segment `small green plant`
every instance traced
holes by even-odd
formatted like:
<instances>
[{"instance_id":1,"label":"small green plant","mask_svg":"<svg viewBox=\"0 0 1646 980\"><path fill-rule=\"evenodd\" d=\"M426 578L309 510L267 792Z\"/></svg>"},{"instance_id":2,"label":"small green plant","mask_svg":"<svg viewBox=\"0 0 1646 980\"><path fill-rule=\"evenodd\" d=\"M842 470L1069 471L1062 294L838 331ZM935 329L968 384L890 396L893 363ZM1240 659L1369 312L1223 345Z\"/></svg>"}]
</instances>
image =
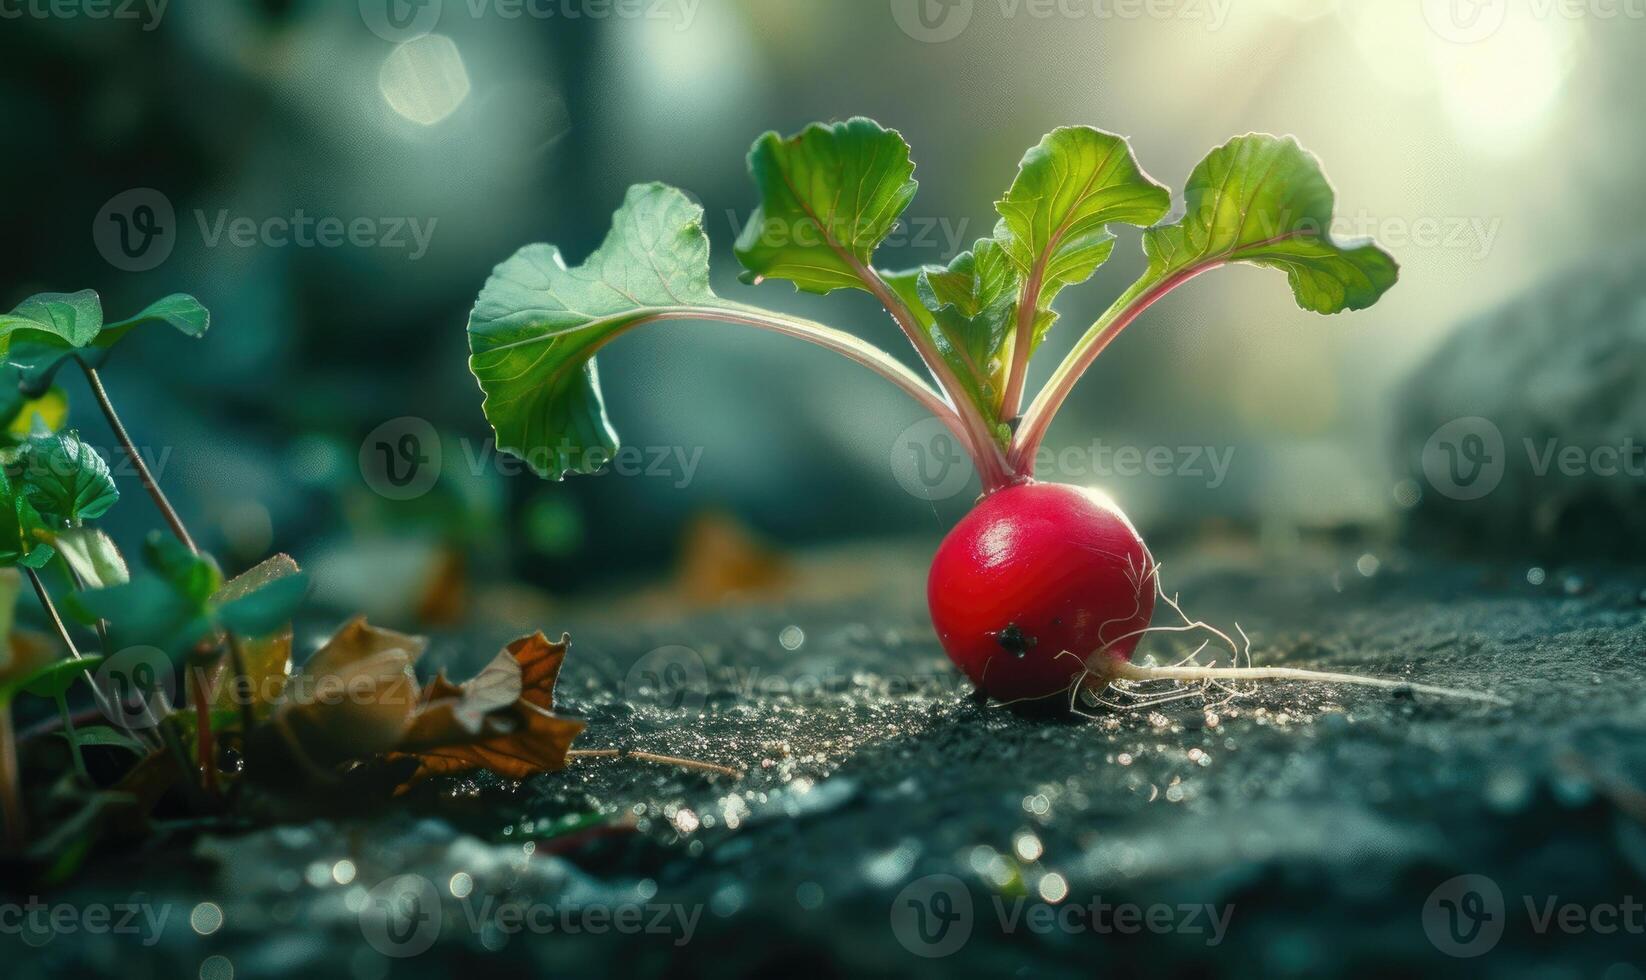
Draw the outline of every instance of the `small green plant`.
<instances>
[{"instance_id":1,"label":"small green plant","mask_svg":"<svg viewBox=\"0 0 1646 980\"><path fill-rule=\"evenodd\" d=\"M0 791L5 798L9 841L18 846L25 837L15 769L15 747L9 712L11 700L24 692L55 701L83 789L92 789L81 749L87 741L171 752L181 761L184 729L170 717L171 705L159 704L164 722L124 734L106 726L78 732L67 706L68 688L125 647L149 645L202 669L233 653L242 637L260 637L280 627L302 600L307 581L292 565L290 575L262 582L229 602L214 601L224 585L215 561L201 552L130 438L97 372L123 337L136 327L165 323L194 338L205 334L210 316L195 298L180 294L164 298L130 318L107 323L95 291L33 295L0 319L0 420L6 427L0 446L0 571L11 581L27 578L68 659L56 659L48 644L21 642L9 627L18 588L8 588L0 598L5 611L4 666L0 668ZM115 542L93 524L120 498L108 463L74 431L65 429L68 398L54 383L62 366L78 363L113 434L176 539L152 535L144 547L145 571L134 577ZM213 715L202 701L187 734L199 745L199 777L209 791L217 768L212 759ZM69 587L61 606L96 632L102 653L82 653L43 572ZM92 694L109 719L120 717L109 692L92 683Z\"/></svg>"},{"instance_id":2,"label":"small green plant","mask_svg":"<svg viewBox=\"0 0 1646 980\"><path fill-rule=\"evenodd\" d=\"M1322 315L1364 309L1398 281L1396 260L1372 242L1339 242L1331 235L1335 195L1315 158L1292 139L1252 133L1211 151L1187 178L1181 217L1169 221L1170 192L1143 172L1125 138L1084 125L1057 129L1026 153L997 210L994 232L945 265L886 271L873 257L915 195L914 164L902 136L866 118L809 126L796 136L762 135L747 156L760 205L733 247L748 284L782 279L811 294L858 288L877 298L916 350L936 388L870 343L820 323L723 299L710 288L709 244L699 207L678 190L655 182L631 187L603 243L579 265L569 267L554 245L529 244L494 269L467 322L471 362L499 448L519 456L546 478L597 471L618 448L602 402L595 353L633 327L671 321L723 322L768 330L830 349L882 375L943 422L970 455L982 480L983 500L951 533L934 562L927 590L934 624L947 653L985 693L1008 700L1060 696L1076 686L1102 688L1114 680L1191 679L1188 667L1169 676L1129 662L1132 650L1149 629L1158 587L1153 559L1119 509L1089 490L1034 483L1034 461L1051 422L1098 355L1147 309L1201 274L1234 263L1283 271L1299 307ZM1113 224L1141 227L1147 269L1084 333L1032 400L1026 391L1029 364L1058 317L1052 306L1064 289L1087 281L1114 251ZM1276 675L1196 667L1201 679Z\"/></svg>"},{"instance_id":3,"label":"small green plant","mask_svg":"<svg viewBox=\"0 0 1646 980\"><path fill-rule=\"evenodd\" d=\"M351 619L294 671L292 617L305 598L309 580L290 557L276 554L227 582L216 561L200 549L130 439L97 372L116 343L136 326L166 323L195 338L210 324L206 309L191 296L171 295L126 320L106 323L96 293L34 295L0 319L0 765L0 814L4 820L4 855L32 861L53 878L68 873L96 839L98 822L111 807L143 817L168 789L178 789L191 816L230 816L250 778L267 790L332 789L341 772L367 760L382 760L401 791L423 778L483 767L517 779L564 767L570 758L631 758L735 775L724 766L628 750L570 748L584 723L554 714L554 689L569 642L534 634L509 645L472 681L458 685L440 677L420 686L412 669L427 641ZM147 536L135 569L97 523L120 497L108 463L68 424L68 396L53 381L69 361L79 364L110 429L171 531ZM31 834L10 707L23 694L51 700L73 764L67 792L52 795L80 803L74 814L57 813L47 834ZM23 581L30 583L55 639L11 629ZM69 689L83 678L108 724L81 727L69 709ZM95 779L85 758L90 748L117 749L133 761L114 781ZM187 706L171 705L169 679L182 672ZM73 626L95 635L97 653L84 652ZM232 740L238 764L226 767L225 740Z\"/></svg>"}]
</instances>

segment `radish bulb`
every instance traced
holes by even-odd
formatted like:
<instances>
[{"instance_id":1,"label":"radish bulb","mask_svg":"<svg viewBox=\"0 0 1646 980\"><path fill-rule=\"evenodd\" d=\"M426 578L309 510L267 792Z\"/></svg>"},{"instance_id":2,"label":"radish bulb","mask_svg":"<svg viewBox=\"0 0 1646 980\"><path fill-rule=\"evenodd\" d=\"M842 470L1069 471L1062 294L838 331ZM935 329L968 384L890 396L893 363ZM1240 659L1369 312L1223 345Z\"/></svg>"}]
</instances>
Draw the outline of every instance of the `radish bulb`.
<instances>
[{"instance_id":1,"label":"radish bulb","mask_svg":"<svg viewBox=\"0 0 1646 980\"><path fill-rule=\"evenodd\" d=\"M1150 625L1158 595L1158 568L1133 527L1114 505L1095 491L1035 482L1034 462L1053 419L1096 357L1145 311L1184 284L1224 265L1245 264L1283 272L1301 309L1325 315L1368 308L1398 281L1398 264L1373 242L1334 239L1335 193L1315 158L1291 138L1249 133L1212 150L1189 175L1176 221L1169 190L1144 172L1124 137L1083 125L1057 128L1028 151L996 209L1001 219L990 234L944 264L890 272L874 265L874 251L898 225L917 190L910 148L899 133L861 117L758 138L747 158L761 201L733 247L748 284L784 279L806 293L865 290L884 307L916 351L931 382L859 336L806 319L724 299L713 291L702 208L678 189L655 183L632 186L600 247L573 268L552 244L529 244L493 270L468 319L470 360L498 446L549 479L599 471L619 450L601 395L595 353L631 329L658 323L715 322L759 329L810 342L878 373L945 425L981 475L983 499L946 537L931 568L926 592L942 647L983 694L1006 702L1126 683L1306 679L1491 698L1400 682L1277 668L1152 667L1129 659ZM1115 249L1114 226L1140 228L1146 270L1080 338L1030 401L1028 364L1057 319L1052 302L1064 289L1087 281Z\"/></svg>"},{"instance_id":2,"label":"radish bulb","mask_svg":"<svg viewBox=\"0 0 1646 980\"><path fill-rule=\"evenodd\" d=\"M1101 672L1103 657L1127 661L1151 620L1155 603L1154 560L1130 522L1106 496L1091 490L1057 484L1032 483L1010 487L985 497L945 538L932 562L927 591L932 621L945 652L984 694L1007 702L1063 694L1086 672Z\"/></svg>"}]
</instances>

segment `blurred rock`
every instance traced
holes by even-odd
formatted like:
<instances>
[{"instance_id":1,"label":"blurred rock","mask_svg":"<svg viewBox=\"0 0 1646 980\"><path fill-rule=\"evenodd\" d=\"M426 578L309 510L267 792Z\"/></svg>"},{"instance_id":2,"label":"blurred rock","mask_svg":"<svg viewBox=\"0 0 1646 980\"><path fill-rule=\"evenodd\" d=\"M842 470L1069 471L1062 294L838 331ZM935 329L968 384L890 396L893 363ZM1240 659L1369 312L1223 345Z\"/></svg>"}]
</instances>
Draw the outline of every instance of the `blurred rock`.
<instances>
[{"instance_id":1,"label":"blurred rock","mask_svg":"<svg viewBox=\"0 0 1646 980\"><path fill-rule=\"evenodd\" d=\"M1635 252L1571 272L1532 291L1514 303L1464 324L1408 382L1398 403L1397 436L1402 468L1411 480L1397 487L1396 499L1410 508L1409 533L1416 543L1442 544L1472 552L1508 553L1545 558L1636 555L1646 539L1646 389L1646 251Z\"/></svg>"}]
</instances>

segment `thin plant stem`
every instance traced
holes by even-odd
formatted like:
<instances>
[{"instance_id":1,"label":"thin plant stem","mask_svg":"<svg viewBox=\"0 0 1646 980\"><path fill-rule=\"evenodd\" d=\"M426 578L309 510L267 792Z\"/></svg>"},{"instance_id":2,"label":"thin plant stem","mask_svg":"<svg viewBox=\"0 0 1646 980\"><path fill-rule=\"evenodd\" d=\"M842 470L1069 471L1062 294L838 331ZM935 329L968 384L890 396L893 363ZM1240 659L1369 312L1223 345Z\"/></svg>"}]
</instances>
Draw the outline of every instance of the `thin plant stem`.
<instances>
[{"instance_id":1,"label":"thin plant stem","mask_svg":"<svg viewBox=\"0 0 1646 980\"><path fill-rule=\"evenodd\" d=\"M215 755L215 741L211 724L210 709L203 680L205 668L190 664L189 671L195 678L188 685L191 689L196 720L197 757L202 790L215 797L217 790Z\"/></svg>"},{"instance_id":2,"label":"thin plant stem","mask_svg":"<svg viewBox=\"0 0 1646 980\"><path fill-rule=\"evenodd\" d=\"M37 571L31 568L24 568L45 612L60 639L65 645L74 660L83 659L83 655L74 641ZM82 677L90 688L99 709L107 720L117 721L123 716L116 712L107 695L88 673ZM106 641L104 651L108 653Z\"/></svg>"},{"instance_id":3,"label":"thin plant stem","mask_svg":"<svg viewBox=\"0 0 1646 980\"><path fill-rule=\"evenodd\" d=\"M0 810L3 808L7 850L14 853L21 850L27 836L26 813L22 804L19 769L10 702L0 703Z\"/></svg>"},{"instance_id":4,"label":"thin plant stem","mask_svg":"<svg viewBox=\"0 0 1646 980\"><path fill-rule=\"evenodd\" d=\"M81 362L90 387L117 440L133 466L141 482L177 539L187 547L191 553L198 554L199 550L178 514L158 484L121 421L103 385L96 369Z\"/></svg>"},{"instance_id":5,"label":"thin plant stem","mask_svg":"<svg viewBox=\"0 0 1646 980\"><path fill-rule=\"evenodd\" d=\"M567 752L567 758L630 758L689 769L741 778L742 772L727 766L679 757L626 749L574 749Z\"/></svg>"},{"instance_id":6,"label":"thin plant stem","mask_svg":"<svg viewBox=\"0 0 1646 980\"><path fill-rule=\"evenodd\" d=\"M89 785L92 781L86 766L78 732L69 711L65 695L59 692L54 699L63 723L65 737L69 742L74 763L78 774Z\"/></svg>"},{"instance_id":7,"label":"thin plant stem","mask_svg":"<svg viewBox=\"0 0 1646 980\"><path fill-rule=\"evenodd\" d=\"M240 709L242 728L242 739L248 739L256 721L253 703L252 681L247 671L243 648L237 635L231 631L227 631L225 635L230 654L233 677L233 695Z\"/></svg>"},{"instance_id":8,"label":"thin plant stem","mask_svg":"<svg viewBox=\"0 0 1646 980\"><path fill-rule=\"evenodd\" d=\"M86 682L92 690L99 709L108 720L125 729L150 748L159 748L164 744L144 728L133 728L123 724L124 715L112 712L113 706L90 675L84 675ZM98 635L101 650L105 656L113 656L109 637L107 621L99 618L94 627ZM85 581L59 553L58 559L78 591L86 591ZM170 706L165 701L163 690L157 688L155 693L160 696L163 711L169 714ZM154 720L153 709L145 700L144 709L150 721ZM36 589L42 596L42 601L46 602L43 583L36 582ZM60 617L56 617L54 609L53 615L60 623Z\"/></svg>"},{"instance_id":9,"label":"thin plant stem","mask_svg":"<svg viewBox=\"0 0 1646 980\"><path fill-rule=\"evenodd\" d=\"M83 657L67 628L37 571L31 568L25 568L26 572L41 604L59 637L65 645L73 659L80 661Z\"/></svg>"},{"instance_id":10,"label":"thin plant stem","mask_svg":"<svg viewBox=\"0 0 1646 980\"><path fill-rule=\"evenodd\" d=\"M964 386L938 350L934 341L920 326L907 306L878 272L854 262L853 264L866 285L893 317L917 351L967 428L966 440L971 446L973 459L983 483L985 494L1016 482L1015 475L982 413L965 394Z\"/></svg>"},{"instance_id":11,"label":"thin plant stem","mask_svg":"<svg viewBox=\"0 0 1646 980\"><path fill-rule=\"evenodd\" d=\"M1075 345L1022 416L1008 456L1010 465L1019 472L1032 473L1034 459L1052 421L1076 383L1099 354L1133 321L1171 291L1195 277L1220 265L1220 261L1194 266L1156 284L1141 280L1119 297Z\"/></svg>"}]
</instances>

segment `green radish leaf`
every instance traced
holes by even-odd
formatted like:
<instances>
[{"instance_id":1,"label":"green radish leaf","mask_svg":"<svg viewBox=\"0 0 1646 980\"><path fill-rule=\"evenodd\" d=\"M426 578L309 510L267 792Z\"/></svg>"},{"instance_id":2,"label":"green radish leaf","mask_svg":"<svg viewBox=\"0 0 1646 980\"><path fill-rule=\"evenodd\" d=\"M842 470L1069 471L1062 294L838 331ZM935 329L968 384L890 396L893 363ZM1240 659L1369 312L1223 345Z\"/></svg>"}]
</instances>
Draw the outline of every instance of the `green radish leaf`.
<instances>
[{"instance_id":1,"label":"green radish leaf","mask_svg":"<svg viewBox=\"0 0 1646 980\"><path fill-rule=\"evenodd\" d=\"M16 464L28 500L46 522L60 526L73 525L102 516L120 497L107 464L100 455L73 432L40 434L31 436L24 446Z\"/></svg>"},{"instance_id":2,"label":"green radish leaf","mask_svg":"<svg viewBox=\"0 0 1646 980\"><path fill-rule=\"evenodd\" d=\"M970 251L959 254L948 266L928 266L881 275L915 313L921 325L932 336L937 349L966 388L966 393L988 419L994 420L1006 368L1006 344L1012 328L1019 283L1015 269L998 241L984 238Z\"/></svg>"},{"instance_id":3,"label":"green radish leaf","mask_svg":"<svg viewBox=\"0 0 1646 980\"><path fill-rule=\"evenodd\" d=\"M708 239L702 225L702 210L674 188L652 183L631 187L603 243L579 267L567 268L557 247L543 244L529 245L495 268L481 292L469 319L470 367L485 395L483 412L495 430L499 450L521 457L540 476L560 480L567 472L592 473L610 460L618 441L605 413L594 356L599 348L625 330L685 307L732 306L714 296L709 283Z\"/></svg>"},{"instance_id":4,"label":"green radish leaf","mask_svg":"<svg viewBox=\"0 0 1646 980\"><path fill-rule=\"evenodd\" d=\"M1037 346L1056 317L1051 311L1052 301L1064 287L1086 281L1111 256L1115 239L1109 224L1153 225L1166 215L1170 205L1170 192L1143 172L1125 138L1088 126L1056 128L1025 154L1012 185L995 207L1002 217L997 234L1037 312L1031 344Z\"/></svg>"},{"instance_id":5,"label":"green radish leaf","mask_svg":"<svg viewBox=\"0 0 1646 980\"><path fill-rule=\"evenodd\" d=\"M743 280L783 279L808 292L825 293L841 288L861 288L874 251L895 226L917 191L909 149L900 134L861 116L845 122L811 125L799 134L786 139L770 131L755 141L747 161L760 195L761 203L735 245L735 254L747 270Z\"/></svg>"},{"instance_id":6,"label":"green radish leaf","mask_svg":"<svg viewBox=\"0 0 1646 980\"><path fill-rule=\"evenodd\" d=\"M1335 242L1330 234L1336 197L1316 158L1290 137L1254 134L1235 138L1212 152L1192 173L1185 190L1186 213L1180 222L1149 229L1143 239L1150 266L1141 286L1154 286L1220 263L1243 262L1286 272L1300 308L1324 314L1363 309L1375 303L1398 279L1398 265L1390 255L1371 242Z\"/></svg>"},{"instance_id":7,"label":"green radish leaf","mask_svg":"<svg viewBox=\"0 0 1646 980\"><path fill-rule=\"evenodd\" d=\"M174 294L157 301L133 317L105 324L99 298L95 291L85 290L71 294L43 293L24 301L11 313L0 317L0 353L17 375L23 394L36 397L47 390L58 370L72 357L91 369L101 367L113 346L133 328L150 323L165 323L194 338L202 335L209 326L209 314L194 296Z\"/></svg>"},{"instance_id":8,"label":"green radish leaf","mask_svg":"<svg viewBox=\"0 0 1646 980\"><path fill-rule=\"evenodd\" d=\"M129 570L123 557L110 537L100 530L84 527L68 529L53 536L53 544L80 581L89 589L99 589L128 582L130 578Z\"/></svg>"}]
</instances>

